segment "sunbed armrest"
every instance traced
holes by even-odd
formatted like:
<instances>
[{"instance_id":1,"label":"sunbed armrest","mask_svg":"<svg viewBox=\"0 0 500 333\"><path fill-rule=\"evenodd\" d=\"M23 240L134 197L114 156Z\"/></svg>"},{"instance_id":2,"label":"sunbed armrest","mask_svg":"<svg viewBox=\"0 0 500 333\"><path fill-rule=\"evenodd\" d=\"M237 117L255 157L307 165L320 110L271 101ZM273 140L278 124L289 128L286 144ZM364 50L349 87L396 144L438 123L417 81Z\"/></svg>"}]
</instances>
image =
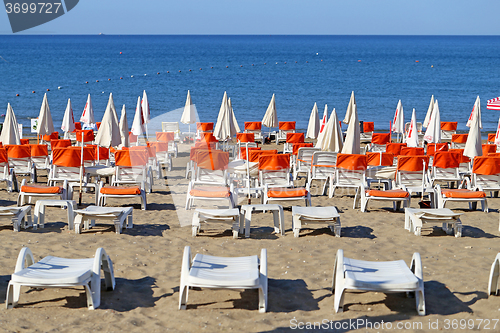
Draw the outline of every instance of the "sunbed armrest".
<instances>
[{"instance_id":1,"label":"sunbed armrest","mask_svg":"<svg viewBox=\"0 0 500 333\"><path fill-rule=\"evenodd\" d=\"M419 253L417 252L415 252L412 257L411 265L410 266L410 270L414 273L416 277L423 281L423 270L422 266L421 257Z\"/></svg>"},{"instance_id":2,"label":"sunbed armrest","mask_svg":"<svg viewBox=\"0 0 500 333\"><path fill-rule=\"evenodd\" d=\"M15 272L16 273L24 269L25 268L35 264L33 255L31 251L28 247L23 247L20 252L16 263ZM26 266L24 265L27 264Z\"/></svg>"}]
</instances>

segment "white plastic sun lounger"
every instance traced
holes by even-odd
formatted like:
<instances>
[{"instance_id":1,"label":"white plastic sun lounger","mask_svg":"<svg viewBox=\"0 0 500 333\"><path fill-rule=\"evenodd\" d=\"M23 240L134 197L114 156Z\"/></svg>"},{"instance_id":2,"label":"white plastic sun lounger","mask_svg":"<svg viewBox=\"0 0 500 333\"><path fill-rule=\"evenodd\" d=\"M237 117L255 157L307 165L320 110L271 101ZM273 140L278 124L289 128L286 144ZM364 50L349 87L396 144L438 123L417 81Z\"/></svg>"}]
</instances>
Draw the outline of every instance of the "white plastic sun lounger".
<instances>
[{"instance_id":1,"label":"white plastic sun lounger","mask_svg":"<svg viewBox=\"0 0 500 333\"><path fill-rule=\"evenodd\" d=\"M491 267L488 286L488 295L494 295L498 296L499 294L499 287L500 265L500 253L498 253Z\"/></svg>"},{"instance_id":2,"label":"white plastic sun lounger","mask_svg":"<svg viewBox=\"0 0 500 333\"><path fill-rule=\"evenodd\" d=\"M387 293L407 292L407 294L411 292L415 294L418 315L425 315L425 310L424 287L422 265L420 256L417 252L413 254L410 269L403 260L383 262L377 262L357 260L343 257L343 249L338 249L334 266L332 292L334 293L334 309L336 313L343 311L344 298L346 289L373 291Z\"/></svg>"},{"instance_id":3,"label":"white plastic sun lounger","mask_svg":"<svg viewBox=\"0 0 500 333\"><path fill-rule=\"evenodd\" d=\"M462 231L462 224L460 220L461 213L456 213L447 208L427 209L405 208L405 229L413 233L417 236L421 236L421 230L425 222L426 223L442 223L442 228L447 234L451 234L453 229L456 237L461 237Z\"/></svg>"},{"instance_id":4,"label":"white plastic sun lounger","mask_svg":"<svg viewBox=\"0 0 500 333\"><path fill-rule=\"evenodd\" d=\"M7 294L6 305L8 309L15 307L19 300L21 286L37 288L63 288L79 286L84 286L86 291L88 309L91 310L98 308L100 304L101 285L100 270L103 269L107 290L114 290L115 286L115 281L112 263L110 259L102 247L97 249L94 258L84 259L68 259L48 256L35 263L32 253L28 247L23 247L18 257L14 273L8 285Z\"/></svg>"},{"instance_id":5,"label":"white plastic sun lounger","mask_svg":"<svg viewBox=\"0 0 500 333\"><path fill-rule=\"evenodd\" d=\"M314 223L323 224L323 225L327 224L331 231L334 232L336 237L341 237L341 229L340 216L334 206L322 207L308 207L292 206L292 226L294 237L298 237L302 226L302 222L307 224Z\"/></svg>"},{"instance_id":6,"label":"white plastic sun lounger","mask_svg":"<svg viewBox=\"0 0 500 333\"><path fill-rule=\"evenodd\" d=\"M193 215L192 224L192 236L196 237L201 228L201 222L205 222L209 221L223 223L230 223L232 226L233 236L234 240L238 238L238 234L243 231L243 227L240 228L240 213L238 208L226 209L203 209L197 208Z\"/></svg>"},{"instance_id":7,"label":"white plastic sun lounger","mask_svg":"<svg viewBox=\"0 0 500 333\"><path fill-rule=\"evenodd\" d=\"M12 221L14 231L18 232L21 226L24 230L25 229L32 226L35 230L37 226L32 224L32 219L31 206L26 206L20 207L14 206L12 207L0 207L0 216L10 217Z\"/></svg>"},{"instance_id":8,"label":"white plastic sun lounger","mask_svg":"<svg viewBox=\"0 0 500 333\"><path fill-rule=\"evenodd\" d=\"M223 289L259 289L259 312L265 313L267 309L267 291L268 287L267 266L267 250L262 248L260 260L256 255L244 257L217 257L197 253L193 261L191 258L191 250L189 246L185 246L181 270L179 309L185 311L188 298L188 291L190 287L212 288Z\"/></svg>"},{"instance_id":9,"label":"white plastic sun lounger","mask_svg":"<svg viewBox=\"0 0 500 333\"><path fill-rule=\"evenodd\" d=\"M103 220L110 220L114 222L116 234L120 234L127 219L126 229L133 228L133 219L132 215L133 209L132 207L111 207L89 206L87 208L79 210L73 210L76 215L74 222L75 233L80 234L82 229L81 224L84 223L84 229L88 230L92 225L93 227L96 219Z\"/></svg>"}]
</instances>

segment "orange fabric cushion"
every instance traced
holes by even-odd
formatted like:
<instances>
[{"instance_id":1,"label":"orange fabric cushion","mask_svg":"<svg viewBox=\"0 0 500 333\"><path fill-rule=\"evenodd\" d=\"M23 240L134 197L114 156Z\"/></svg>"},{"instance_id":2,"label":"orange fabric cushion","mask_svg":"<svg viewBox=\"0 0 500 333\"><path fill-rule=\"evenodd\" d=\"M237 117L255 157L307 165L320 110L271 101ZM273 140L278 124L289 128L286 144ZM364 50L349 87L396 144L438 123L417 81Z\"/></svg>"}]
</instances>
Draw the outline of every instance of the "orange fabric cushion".
<instances>
[{"instance_id":1,"label":"orange fabric cushion","mask_svg":"<svg viewBox=\"0 0 500 333\"><path fill-rule=\"evenodd\" d=\"M473 191L466 189L446 189L441 191L442 194L448 198L482 198L486 197L486 196L485 192L481 191Z\"/></svg>"},{"instance_id":2,"label":"orange fabric cushion","mask_svg":"<svg viewBox=\"0 0 500 333\"><path fill-rule=\"evenodd\" d=\"M394 155L390 153L380 152L369 152L366 154L367 158L367 164L371 166L392 166L393 164L394 159Z\"/></svg>"},{"instance_id":3,"label":"orange fabric cushion","mask_svg":"<svg viewBox=\"0 0 500 333\"><path fill-rule=\"evenodd\" d=\"M364 122L363 125L363 131L366 132L373 132L374 130L374 122Z\"/></svg>"},{"instance_id":4,"label":"orange fabric cushion","mask_svg":"<svg viewBox=\"0 0 500 333\"><path fill-rule=\"evenodd\" d=\"M282 130L295 130L296 122L294 121L279 121L279 129Z\"/></svg>"},{"instance_id":5,"label":"orange fabric cushion","mask_svg":"<svg viewBox=\"0 0 500 333\"><path fill-rule=\"evenodd\" d=\"M199 130L203 132L210 131L212 131L214 127L214 123L212 122L197 122L196 124L197 130Z\"/></svg>"},{"instance_id":6,"label":"orange fabric cushion","mask_svg":"<svg viewBox=\"0 0 500 333\"><path fill-rule=\"evenodd\" d=\"M398 157L397 168L398 172L400 170L412 172L418 171L422 171L424 167L424 161L425 163L425 168L427 168L429 164L429 157L427 156L422 155L420 156L400 156Z\"/></svg>"},{"instance_id":7,"label":"orange fabric cushion","mask_svg":"<svg viewBox=\"0 0 500 333\"><path fill-rule=\"evenodd\" d=\"M109 187L104 187L100 189L100 193L102 194L117 195L136 195L141 194L141 190L140 187L134 186L126 187L128 186L107 186Z\"/></svg>"},{"instance_id":8,"label":"orange fabric cushion","mask_svg":"<svg viewBox=\"0 0 500 333\"><path fill-rule=\"evenodd\" d=\"M372 189L365 192L370 196L375 197L398 198L405 198L409 196L409 193L405 191L400 189L390 190L384 190L386 191L380 190L376 190Z\"/></svg>"},{"instance_id":9,"label":"orange fabric cushion","mask_svg":"<svg viewBox=\"0 0 500 333\"><path fill-rule=\"evenodd\" d=\"M496 137L496 133L489 133L488 136L488 142L494 142Z\"/></svg>"},{"instance_id":10,"label":"orange fabric cushion","mask_svg":"<svg viewBox=\"0 0 500 333\"><path fill-rule=\"evenodd\" d=\"M245 130L261 130L261 122L245 122Z\"/></svg>"},{"instance_id":11,"label":"orange fabric cushion","mask_svg":"<svg viewBox=\"0 0 500 333\"><path fill-rule=\"evenodd\" d=\"M468 136L468 134L454 134L452 135L452 139L451 141L455 143L466 143ZM493 137L494 139L494 134ZM489 140L489 135L488 138Z\"/></svg>"},{"instance_id":12,"label":"orange fabric cushion","mask_svg":"<svg viewBox=\"0 0 500 333\"><path fill-rule=\"evenodd\" d=\"M304 133L287 133L286 142L289 143L304 143Z\"/></svg>"},{"instance_id":13,"label":"orange fabric cushion","mask_svg":"<svg viewBox=\"0 0 500 333\"><path fill-rule=\"evenodd\" d=\"M244 143L247 142L255 142L255 134L253 133L237 133L237 141Z\"/></svg>"},{"instance_id":14,"label":"orange fabric cushion","mask_svg":"<svg viewBox=\"0 0 500 333\"><path fill-rule=\"evenodd\" d=\"M373 133L371 143L373 144L377 144L381 145L384 144L384 145L391 142L391 133Z\"/></svg>"},{"instance_id":15,"label":"orange fabric cushion","mask_svg":"<svg viewBox=\"0 0 500 333\"><path fill-rule=\"evenodd\" d=\"M473 161L473 168L472 172L477 174L484 175L494 175L500 173L500 158L496 157L482 156L476 156Z\"/></svg>"},{"instance_id":16,"label":"orange fabric cushion","mask_svg":"<svg viewBox=\"0 0 500 333\"><path fill-rule=\"evenodd\" d=\"M455 131L457 128L457 122L441 122L441 130L450 131Z\"/></svg>"},{"instance_id":17,"label":"orange fabric cushion","mask_svg":"<svg viewBox=\"0 0 500 333\"><path fill-rule=\"evenodd\" d=\"M35 193L54 194L58 194L62 192L62 187L56 186L48 187L50 186L36 185L24 185L22 186L21 187L21 192L28 193Z\"/></svg>"},{"instance_id":18,"label":"orange fabric cushion","mask_svg":"<svg viewBox=\"0 0 500 333\"><path fill-rule=\"evenodd\" d=\"M354 154L347 154L339 153L337 156L336 163L336 167L339 168L349 170L366 170L367 166L367 160L366 155Z\"/></svg>"},{"instance_id":19,"label":"orange fabric cushion","mask_svg":"<svg viewBox=\"0 0 500 333\"><path fill-rule=\"evenodd\" d=\"M259 170L269 170L273 171L284 170L289 168L290 162L290 154L275 154L271 155L261 155L259 159ZM261 153L265 151L256 151ZM254 152L249 153L253 154Z\"/></svg>"},{"instance_id":20,"label":"orange fabric cushion","mask_svg":"<svg viewBox=\"0 0 500 333\"><path fill-rule=\"evenodd\" d=\"M219 186L217 187L205 187L195 188L190 191L190 195L196 197L200 197L221 198L226 198L230 196L231 194L230 189L226 187Z\"/></svg>"},{"instance_id":21,"label":"orange fabric cushion","mask_svg":"<svg viewBox=\"0 0 500 333\"><path fill-rule=\"evenodd\" d=\"M268 190L268 197L273 198L284 198L301 197L305 197L308 193L306 189L304 188L275 188Z\"/></svg>"},{"instance_id":22,"label":"orange fabric cushion","mask_svg":"<svg viewBox=\"0 0 500 333\"><path fill-rule=\"evenodd\" d=\"M387 143L386 146L386 151L387 153L391 153L396 156L400 155L401 151L402 148L407 146L407 144L405 143Z\"/></svg>"}]
</instances>

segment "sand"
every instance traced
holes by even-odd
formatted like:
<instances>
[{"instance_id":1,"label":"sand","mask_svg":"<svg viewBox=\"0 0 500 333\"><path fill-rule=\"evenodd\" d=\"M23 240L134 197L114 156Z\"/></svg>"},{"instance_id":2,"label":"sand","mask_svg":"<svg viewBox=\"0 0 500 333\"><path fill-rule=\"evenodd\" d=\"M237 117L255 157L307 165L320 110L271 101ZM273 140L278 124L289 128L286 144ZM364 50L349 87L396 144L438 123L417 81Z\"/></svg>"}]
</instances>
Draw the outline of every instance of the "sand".
<instances>
[{"instance_id":1,"label":"sand","mask_svg":"<svg viewBox=\"0 0 500 333\"><path fill-rule=\"evenodd\" d=\"M454 323L459 328L500 328L500 324L491 320L500 318L500 297L487 296L487 285L490 267L498 251L499 198L488 198L490 213L466 210L467 204L450 203L448 207L463 213L463 238L456 238L437 228L426 229L420 238L404 230L404 212L392 212L390 203L371 201L366 214L352 208L353 196L348 194L330 199L326 196L312 196L312 206L336 206L341 215L342 237L337 239L328 229L315 224L302 230L299 238L294 238L291 229L291 209L285 209L286 236L273 233L271 213L255 213L252 220L251 238L234 239L227 225L211 224L196 238L191 237L191 228L180 226L189 224L193 212L183 213L185 184L184 177L188 146L180 145L180 153L167 179L156 181L153 193L147 195L148 211L140 211L140 199L109 200L108 205L125 206L134 205L134 227L118 235L112 224L97 221L96 227L79 235L69 232L64 209L48 208L45 229L13 231L10 221L4 218L0 226L0 239L3 254L0 258L0 298L5 299L7 284L14 269L18 253L23 246L29 246L37 260L48 255L72 258L92 257L98 247L104 247L115 266L116 290L102 292L100 308L93 311L87 310L84 288L33 290L22 288L19 304L14 310L0 310L0 331L61 331L84 332L92 331L191 332L208 331L276 332L312 328L315 323L342 332L365 329L366 320L379 331L395 330L398 324L409 331L452 330ZM343 249L346 257L368 260L388 260L403 259L409 265L413 252L420 252L423 264L427 316L417 316L414 299L401 294L389 294L369 292L348 292L345 296L345 312L336 314L333 309L332 274L337 249ZM263 247L268 250L269 304L268 313L260 314L257 309L258 295L256 290L216 290L206 289L190 291L187 311L178 311L180 270L183 250L186 245L191 246L193 254L202 253L220 256L258 255ZM6 192L4 185L0 185L0 205L5 206L16 204L17 194ZM84 204L93 203L93 194L84 194ZM417 207L418 198L413 198L411 207ZM39 181L47 179L42 175Z\"/></svg>"}]
</instances>

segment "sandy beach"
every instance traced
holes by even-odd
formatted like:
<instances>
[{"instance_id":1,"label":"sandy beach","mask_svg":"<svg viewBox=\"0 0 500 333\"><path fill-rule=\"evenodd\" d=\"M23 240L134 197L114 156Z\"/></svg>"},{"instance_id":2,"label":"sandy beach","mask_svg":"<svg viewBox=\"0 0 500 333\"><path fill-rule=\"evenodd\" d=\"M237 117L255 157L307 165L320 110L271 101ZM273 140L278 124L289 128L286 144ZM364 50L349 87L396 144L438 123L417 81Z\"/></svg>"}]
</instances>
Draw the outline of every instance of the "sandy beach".
<instances>
[{"instance_id":1,"label":"sandy beach","mask_svg":"<svg viewBox=\"0 0 500 333\"><path fill-rule=\"evenodd\" d=\"M285 208L285 236L274 234L271 213L256 213L252 220L250 239L233 239L228 225L209 224L197 238L192 237L190 226L192 211L184 213L186 180L184 176L189 146L179 145L180 153L166 179L155 180L154 192L147 195L148 209L141 212L139 199L123 200L109 199L107 206L134 206L134 227L118 235L112 224L97 221L97 226L78 235L68 230L65 210L48 207L45 228L36 230L30 229L13 232L11 220L4 218L0 228L0 238L3 254L0 258L0 298L4 299L9 279L14 270L18 254L23 246L29 246L37 260L48 255L75 258L91 258L98 247L104 247L115 266L116 290L102 292L100 308L93 311L87 310L84 288L32 290L22 288L19 305L14 309L0 311L0 331L50 332L129 331L154 332L191 332L208 331L274 332L298 330L300 326L309 332L315 323L323 325L315 327L341 332L366 331L366 327L374 327L374 331L390 331L399 328L409 331L500 329L500 297L487 296L487 285L490 267L498 251L499 198L487 198L490 212L468 211L467 203L449 203L446 207L462 213L463 236L458 239L436 227L424 229L421 238L404 229L404 212L392 212L392 204L378 201L370 202L367 213L352 209L353 195L312 197L312 206L335 206L341 214L342 237L338 238L327 228L316 225L303 227L299 238L294 238L291 228L291 208ZM403 259L409 266L413 252L420 252L424 268L426 316L417 316L414 299L402 294L388 294L369 292L346 292L344 313L335 314L333 309L332 274L337 249L343 249L346 257L379 261ZM183 250L189 244L194 254L203 253L218 256L237 256L258 255L263 247L268 250L269 294L268 313L260 314L257 309L258 295L256 290L216 290L206 289L190 291L187 311L178 310L180 273ZM0 205L5 206L16 205L17 194L7 192L3 183L0 192ZM87 206L94 201L93 194L85 193L82 199ZM412 198L412 207L417 207L418 198ZM43 174L39 182L47 180Z\"/></svg>"}]
</instances>

